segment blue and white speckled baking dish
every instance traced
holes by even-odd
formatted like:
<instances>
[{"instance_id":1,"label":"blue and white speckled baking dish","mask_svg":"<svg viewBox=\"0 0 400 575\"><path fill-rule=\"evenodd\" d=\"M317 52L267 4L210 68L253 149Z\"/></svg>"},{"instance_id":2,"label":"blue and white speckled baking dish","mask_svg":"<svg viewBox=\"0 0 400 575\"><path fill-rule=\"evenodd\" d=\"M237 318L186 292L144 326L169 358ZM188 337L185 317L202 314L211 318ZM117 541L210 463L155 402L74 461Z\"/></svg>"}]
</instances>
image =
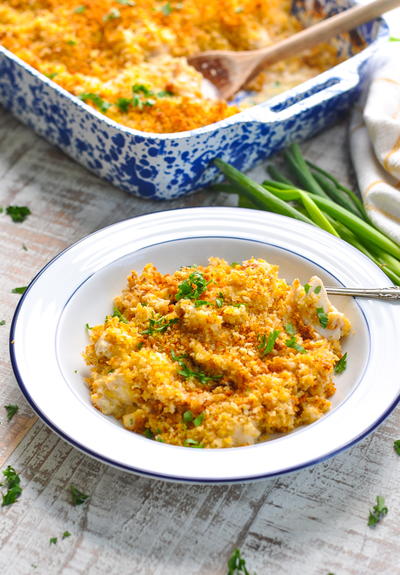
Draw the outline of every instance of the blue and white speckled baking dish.
<instances>
[{"instance_id":1,"label":"blue and white speckled baking dish","mask_svg":"<svg viewBox=\"0 0 400 575\"><path fill-rule=\"evenodd\" d=\"M168 134L147 133L125 127L111 120L69 93L0 46L0 102L18 118L91 171L122 189L141 197L156 199L173 199L210 184L217 176L217 169L209 165L216 155L245 171L262 159L281 149L291 141L305 139L333 122L350 107L359 93L366 74L366 63L379 43L388 37L388 29L383 20L379 19L358 28L358 34L368 45L363 51L340 64L297 87L231 117L208 126L190 131ZM331 15L356 3L352 0L294 0L293 11L303 21L314 9Z\"/></svg>"}]
</instances>

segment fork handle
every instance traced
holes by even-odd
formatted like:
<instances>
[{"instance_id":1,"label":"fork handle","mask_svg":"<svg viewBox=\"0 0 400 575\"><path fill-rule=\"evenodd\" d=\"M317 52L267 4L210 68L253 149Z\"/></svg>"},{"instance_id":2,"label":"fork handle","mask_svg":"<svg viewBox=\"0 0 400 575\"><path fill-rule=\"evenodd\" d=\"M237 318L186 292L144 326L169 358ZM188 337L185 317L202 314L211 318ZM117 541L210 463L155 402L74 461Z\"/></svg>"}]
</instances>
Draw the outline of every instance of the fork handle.
<instances>
[{"instance_id":1,"label":"fork handle","mask_svg":"<svg viewBox=\"0 0 400 575\"><path fill-rule=\"evenodd\" d=\"M343 11L336 15L323 20L317 24L311 26L294 35L271 46L252 51L254 55L259 55L259 59L254 72L250 77L254 77L266 66L310 48L336 35L353 29L360 25L376 18L386 12L396 7L400 6L400 0L376 0L365 5L357 6Z\"/></svg>"},{"instance_id":2,"label":"fork handle","mask_svg":"<svg viewBox=\"0 0 400 575\"><path fill-rule=\"evenodd\" d=\"M346 288L326 287L326 290L329 295L349 295L359 297L373 298L377 299L392 300L400 300L400 286L392 286L394 287L376 288Z\"/></svg>"}]
</instances>

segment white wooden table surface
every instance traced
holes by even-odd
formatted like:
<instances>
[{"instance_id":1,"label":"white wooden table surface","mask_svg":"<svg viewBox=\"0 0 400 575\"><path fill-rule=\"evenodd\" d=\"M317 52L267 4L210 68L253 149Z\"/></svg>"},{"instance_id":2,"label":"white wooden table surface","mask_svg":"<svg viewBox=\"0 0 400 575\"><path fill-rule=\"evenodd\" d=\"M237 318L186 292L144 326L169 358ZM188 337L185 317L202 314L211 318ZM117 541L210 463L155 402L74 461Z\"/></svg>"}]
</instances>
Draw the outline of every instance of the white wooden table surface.
<instances>
[{"instance_id":1,"label":"white wooden table surface","mask_svg":"<svg viewBox=\"0 0 400 575\"><path fill-rule=\"evenodd\" d=\"M5 215L0 216L0 319L7 323L0 327L0 470L11 464L20 475L23 492L17 504L0 508L0 575L54 574L77 575L223 575L227 572L226 563L234 547L240 548L250 572L260 575L348 575L394 575L400 572L400 458L393 449L393 440L400 439L400 413L399 408L371 435L347 451L325 462L293 474L249 484L226 486L181 485L143 478L113 469L82 454L59 438L36 417L24 399L12 374L8 352L8 332L13 312L19 296L11 293L12 288L27 284L37 271L63 248L99 228L138 214L184 206L232 205L232 197L202 192L167 204L138 200L93 176L0 109L0 206L27 205L33 212L23 224L15 224ZM346 133L347 124L345 120L302 146L307 157L326 167L347 183L351 178ZM367 526L368 515L377 495L383 495L389 509L388 515L374 529ZM71 506L68 489L71 482L90 495L89 502L77 507ZM17 404L20 410L9 424L6 419L5 404ZM264 173L262 167L252 172L260 179ZM69 531L72 535L62 541L63 531ZM52 537L58 537L58 544L49 544Z\"/></svg>"}]
</instances>

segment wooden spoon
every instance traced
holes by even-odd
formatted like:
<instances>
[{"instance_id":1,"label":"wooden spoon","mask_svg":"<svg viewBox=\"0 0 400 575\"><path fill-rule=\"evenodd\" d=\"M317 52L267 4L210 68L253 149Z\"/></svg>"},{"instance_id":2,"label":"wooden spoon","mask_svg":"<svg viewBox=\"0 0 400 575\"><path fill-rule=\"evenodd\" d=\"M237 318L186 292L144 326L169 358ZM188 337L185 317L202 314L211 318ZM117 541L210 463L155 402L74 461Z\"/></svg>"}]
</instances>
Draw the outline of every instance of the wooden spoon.
<instances>
[{"instance_id":1,"label":"wooden spoon","mask_svg":"<svg viewBox=\"0 0 400 575\"><path fill-rule=\"evenodd\" d=\"M381 15L385 12L400 6L400 0L376 0L368 4L356 6L327 19L275 44L257 50L245 51L211 50L188 57L188 62L216 87L220 98L227 99L231 97L247 82L253 78L266 67L274 63L299 53L331 38L336 35L350 30Z\"/></svg>"}]
</instances>

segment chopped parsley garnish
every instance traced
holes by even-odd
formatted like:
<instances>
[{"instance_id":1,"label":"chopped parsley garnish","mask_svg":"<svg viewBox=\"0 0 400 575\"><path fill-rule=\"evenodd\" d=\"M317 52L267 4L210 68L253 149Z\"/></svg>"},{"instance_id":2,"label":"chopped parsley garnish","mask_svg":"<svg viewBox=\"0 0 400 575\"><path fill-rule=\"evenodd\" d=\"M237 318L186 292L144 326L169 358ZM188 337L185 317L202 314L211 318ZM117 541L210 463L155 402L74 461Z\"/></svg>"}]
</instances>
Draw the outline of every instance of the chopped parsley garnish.
<instances>
[{"instance_id":1,"label":"chopped parsley garnish","mask_svg":"<svg viewBox=\"0 0 400 575\"><path fill-rule=\"evenodd\" d=\"M26 291L27 287L28 286L22 286L20 287L12 288L11 293L18 294L22 294Z\"/></svg>"},{"instance_id":2,"label":"chopped parsley garnish","mask_svg":"<svg viewBox=\"0 0 400 575\"><path fill-rule=\"evenodd\" d=\"M101 97L97 94L93 93L83 93L78 96L82 101L86 102L90 102L94 104L102 113L106 113L108 110L112 105L111 103L107 102Z\"/></svg>"},{"instance_id":3,"label":"chopped parsley garnish","mask_svg":"<svg viewBox=\"0 0 400 575\"><path fill-rule=\"evenodd\" d=\"M316 307L316 312L320 325L324 328L326 328L328 324L328 315L324 310L322 307L318 307L317 309Z\"/></svg>"},{"instance_id":4,"label":"chopped parsley garnish","mask_svg":"<svg viewBox=\"0 0 400 575\"><path fill-rule=\"evenodd\" d=\"M210 282L206 280L201 272L196 271L191 273L187 279L180 283L178 287L178 291L175 297L177 301L181 299L187 299L198 300L203 293Z\"/></svg>"},{"instance_id":5,"label":"chopped parsley garnish","mask_svg":"<svg viewBox=\"0 0 400 575\"><path fill-rule=\"evenodd\" d=\"M275 329L268 334L268 339L264 333L259 339L260 342L257 348L260 352L261 358L268 354L273 350L276 341L281 331L275 330Z\"/></svg>"},{"instance_id":6,"label":"chopped parsley garnish","mask_svg":"<svg viewBox=\"0 0 400 575\"><path fill-rule=\"evenodd\" d=\"M173 318L169 320L166 319L165 316L161 316L159 319L155 319L149 318L149 327L141 332L141 334L153 335L156 333L164 333L171 325L175 324L180 320L177 318Z\"/></svg>"},{"instance_id":7,"label":"chopped parsley garnish","mask_svg":"<svg viewBox=\"0 0 400 575\"><path fill-rule=\"evenodd\" d=\"M14 405L10 404L4 406L6 410L7 414L7 420L9 423L12 419L17 413L19 409L19 407L18 405Z\"/></svg>"},{"instance_id":8,"label":"chopped parsley garnish","mask_svg":"<svg viewBox=\"0 0 400 575\"><path fill-rule=\"evenodd\" d=\"M58 74L57 72L53 72L53 73L46 74L46 76L50 79L54 79Z\"/></svg>"},{"instance_id":9,"label":"chopped parsley garnish","mask_svg":"<svg viewBox=\"0 0 400 575\"><path fill-rule=\"evenodd\" d=\"M132 0L116 0L116 2L122 5L127 6L134 7L136 4L137 3Z\"/></svg>"},{"instance_id":10,"label":"chopped parsley garnish","mask_svg":"<svg viewBox=\"0 0 400 575\"><path fill-rule=\"evenodd\" d=\"M121 15L119 10L116 8L112 8L108 13L103 16L103 22L106 22L114 20L120 18Z\"/></svg>"},{"instance_id":11,"label":"chopped parsley garnish","mask_svg":"<svg viewBox=\"0 0 400 575\"><path fill-rule=\"evenodd\" d=\"M30 209L28 207L24 206L13 206L11 205L6 208L6 214L10 216L13 222L18 223L22 223L31 213Z\"/></svg>"},{"instance_id":12,"label":"chopped parsley garnish","mask_svg":"<svg viewBox=\"0 0 400 575\"><path fill-rule=\"evenodd\" d=\"M224 376L220 375L208 376L204 372L191 370L183 360L186 356L177 356L172 350L171 355L172 359L178 363L181 368L178 372L178 374L186 378L195 378L199 380L201 384L205 384L209 382L209 381L213 381L221 379Z\"/></svg>"},{"instance_id":13,"label":"chopped parsley garnish","mask_svg":"<svg viewBox=\"0 0 400 575\"><path fill-rule=\"evenodd\" d=\"M300 353L307 353L307 352L303 346L297 343L296 338L294 335L293 336L285 341L285 345L288 347L293 349Z\"/></svg>"},{"instance_id":14,"label":"chopped parsley garnish","mask_svg":"<svg viewBox=\"0 0 400 575\"><path fill-rule=\"evenodd\" d=\"M77 41L73 39L71 39L67 41L67 44L73 46L77 45Z\"/></svg>"},{"instance_id":15,"label":"chopped parsley garnish","mask_svg":"<svg viewBox=\"0 0 400 575\"><path fill-rule=\"evenodd\" d=\"M193 413L189 410L185 412L184 411L182 418L184 422L184 423L188 423L192 422L194 418Z\"/></svg>"},{"instance_id":16,"label":"chopped parsley garnish","mask_svg":"<svg viewBox=\"0 0 400 575\"><path fill-rule=\"evenodd\" d=\"M154 439L154 434L151 430L147 428L147 429L144 430L144 433L143 433L146 438L150 439Z\"/></svg>"},{"instance_id":17,"label":"chopped parsley garnish","mask_svg":"<svg viewBox=\"0 0 400 575\"><path fill-rule=\"evenodd\" d=\"M184 440L184 445L185 447L200 448L204 448L204 446L199 442L193 439L189 438Z\"/></svg>"},{"instance_id":18,"label":"chopped parsley garnish","mask_svg":"<svg viewBox=\"0 0 400 575\"><path fill-rule=\"evenodd\" d=\"M224 304L224 296L222 292L219 292L218 297L215 301L216 305L216 307L221 308Z\"/></svg>"},{"instance_id":19,"label":"chopped parsley garnish","mask_svg":"<svg viewBox=\"0 0 400 575\"><path fill-rule=\"evenodd\" d=\"M310 284L306 283L307 284L304 284L303 288L304 286L304 289L305 293L308 294L311 287Z\"/></svg>"},{"instance_id":20,"label":"chopped parsley garnish","mask_svg":"<svg viewBox=\"0 0 400 575\"><path fill-rule=\"evenodd\" d=\"M137 352L138 351L140 351L140 348L141 350L144 344L144 341L139 341L136 347Z\"/></svg>"},{"instance_id":21,"label":"chopped parsley garnish","mask_svg":"<svg viewBox=\"0 0 400 575\"><path fill-rule=\"evenodd\" d=\"M6 321L5 320L1 320L0 322L0 326L4 326L6 323Z\"/></svg>"},{"instance_id":22,"label":"chopped parsley garnish","mask_svg":"<svg viewBox=\"0 0 400 575\"><path fill-rule=\"evenodd\" d=\"M344 372L347 366L347 351L336 363L334 369L335 374L340 374Z\"/></svg>"},{"instance_id":23,"label":"chopped parsley garnish","mask_svg":"<svg viewBox=\"0 0 400 575\"><path fill-rule=\"evenodd\" d=\"M400 455L400 440L395 440L393 444L394 449L397 454Z\"/></svg>"},{"instance_id":24,"label":"chopped parsley garnish","mask_svg":"<svg viewBox=\"0 0 400 575\"><path fill-rule=\"evenodd\" d=\"M20 478L14 469L14 468L9 465L2 473L6 479L5 483L0 484L6 487L7 491L2 494L2 506L10 505L15 503L22 493L22 489L20 485Z\"/></svg>"},{"instance_id":25,"label":"chopped parsley garnish","mask_svg":"<svg viewBox=\"0 0 400 575\"><path fill-rule=\"evenodd\" d=\"M116 104L116 105L122 113L127 113L129 109L129 108L132 104L132 99L128 98L121 97L117 99Z\"/></svg>"},{"instance_id":26,"label":"chopped parsley garnish","mask_svg":"<svg viewBox=\"0 0 400 575\"><path fill-rule=\"evenodd\" d=\"M200 300L195 300L194 303L195 307L199 307L207 305L208 306L213 305L213 303L209 301L198 299Z\"/></svg>"},{"instance_id":27,"label":"chopped parsley garnish","mask_svg":"<svg viewBox=\"0 0 400 575\"><path fill-rule=\"evenodd\" d=\"M71 536L71 533L68 531L64 531L63 536L62 534L62 539L63 539L67 538Z\"/></svg>"},{"instance_id":28,"label":"chopped parsley garnish","mask_svg":"<svg viewBox=\"0 0 400 575\"><path fill-rule=\"evenodd\" d=\"M87 322L85 325L85 329L89 331L89 330L93 329Z\"/></svg>"},{"instance_id":29,"label":"chopped parsley garnish","mask_svg":"<svg viewBox=\"0 0 400 575\"><path fill-rule=\"evenodd\" d=\"M235 267L241 265L237 262L233 262L229 265L232 267Z\"/></svg>"},{"instance_id":30,"label":"chopped parsley garnish","mask_svg":"<svg viewBox=\"0 0 400 575\"><path fill-rule=\"evenodd\" d=\"M55 544L53 545L57 544L58 539L57 537L53 537L49 539L49 543L50 545L53 544Z\"/></svg>"},{"instance_id":31,"label":"chopped parsley garnish","mask_svg":"<svg viewBox=\"0 0 400 575\"><path fill-rule=\"evenodd\" d=\"M121 323L129 323L127 318L122 314L122 312L115 307L113 310L112 318L113 317L117 317Z\"/></svg>"},{"instance_id":32,"label":"chopped parsley garnish","mask_svg":"<svg viewBox=\"0 0 400 575\"><path fill-rule=\"evenodd\" d=\"M77 506L83 504L89 497L90 496L86 494L81 491L73 485L70 485L71 501L71 502L73 506Z\"/></svg>"},{"instance_id":33,"label":"chopped parsley garnish","mask_svg":"<svg viewBox=\"0 0 400 575\"><path fill-rule=\"evenodd\" d=\"M246 567L246 563L245 559L241 555L240 549L235 549L232 554L227 563L228 571L227 575L251 575Z\"/></svg>"},{"instance_id":34,"label":"chopped parsley garnish","mask_svg":"<svg viewBox=\"0 0 400 575\"><path fill-rule=\"evenodd\" d=\"M194 426L196 427L200 426L203 422L205 416L204 413L202 413L198 415L193 421Z\"/></svg>"},{"instance_id":35,"label":"chopped parsley garnish","mask_svg":"<svg viewBox=\"0 0 400 575\"><path fill-rule=\"evenodd\" d=\"M161 7L161 11L165 16L169 16L171 13L173 9L170 3L171 2L167 2L166 4Z\"/></svg>"},{"instance_id":36,"label":"chopped parsley garnish","mask_svg":"<svg viewBox=\"0 0 400 575\"><path fill-rule=\"evenodd\" d=\"M194 417L193 413L189 410L185 412L184 411L182 418L183 422L187 424L192 422L194 426L197 427L201 425L203 421L205 416L203 412L196 417Z\"/></svg>"},{"instance_id":37,"label":"chopped parsley garnish","mask_svg":"<svg viewBox=\"0 0 400 575\"><path fill-rule=\"evenodd\" d=\"M319 294L321 290L321 286L319 285L314 288L314 292L315 294Z\"/></svg>"},{"instance_id":38,"label":"chopped parsley garnish","mask_svg":"<svg viewBox=\"0 0 400 575\"><path fill-rule=\"evenodd\" d=\"M296 334L296 330L293 325L292 323L287 323L284 327L285 330L288 335L294 335Z\"/></svg>"},{"instance_id":39,"label":"chopped parsley garnish","mask_svg":"<svg viewBox=\"0 0 400 575\"><path fill-rule=\"evenodd\" d=\"M136 84L132 86L133 97L131 98L122 97L118 98L115 104L119 109L121 113L128 113L130 106L132 106L141 109L145 106L153 106L156 102L155 98L162 98L168 96L173 96L172 92L165 90L156 93L146 86L141 84Z\"/></svg>"},{"instance_id":40,"label":"chopped parsley garnish","mask_svg":"<svg viewBox=\"0 0 400 575\"><path fill-rule=\"evenodd\" d=\"M384 497L380 496L376 496L376 504L370 512L368 520L368 526L372 527L376 525L388 512L388 508L385 506Z\"/></svg>"},{"instance_id":41,"label":"chopped parsley garnish","mask_svg":"<svg viewBox=\"0 0 400 575\"><path fill-rule=\"evenodd\" d=\"M87 7L84 5L79 5L81 6L77 6L74 10L74 13L79 14L80 14L86 11Z\"/></svg>"}]
</instances>

